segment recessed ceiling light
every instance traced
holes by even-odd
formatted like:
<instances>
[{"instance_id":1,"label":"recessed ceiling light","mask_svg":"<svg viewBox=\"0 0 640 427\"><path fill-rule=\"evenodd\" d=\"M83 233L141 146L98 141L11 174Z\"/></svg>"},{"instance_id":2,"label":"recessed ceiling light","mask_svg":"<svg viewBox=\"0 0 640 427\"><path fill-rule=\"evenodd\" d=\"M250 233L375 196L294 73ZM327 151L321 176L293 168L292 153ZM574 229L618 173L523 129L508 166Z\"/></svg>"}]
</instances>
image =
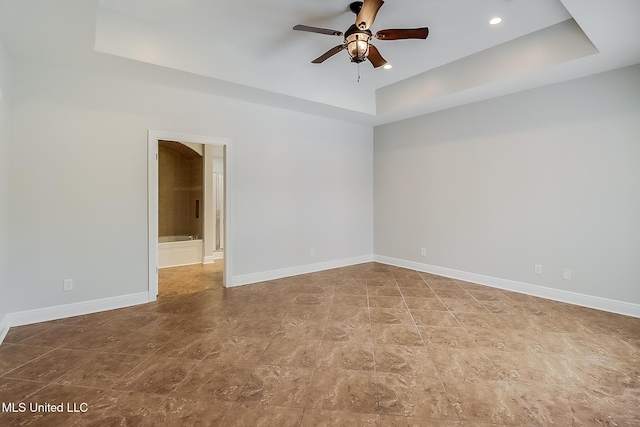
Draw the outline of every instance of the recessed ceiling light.
<instances>
[{"instance_id":1,"label":"recessed ceiling light","mask_svg":"<svg viewBox=\"0 0 640 427\"><path fill-rule=\"evenodd\" d=\"M392 68L392 65L390 64L386 64L382 67L387 70Z\"/></svg>"},{"instance_id":2,"label":"recessed ceiling light","mask_svg":"<svg viewBox=\"0 0 640 427\"><path fill-rule=\"evenodd\" d=\"M496 25L502 22L502 18L498 17L494 17L488 22L492 25Z\"/></svg>"}]
</instances>

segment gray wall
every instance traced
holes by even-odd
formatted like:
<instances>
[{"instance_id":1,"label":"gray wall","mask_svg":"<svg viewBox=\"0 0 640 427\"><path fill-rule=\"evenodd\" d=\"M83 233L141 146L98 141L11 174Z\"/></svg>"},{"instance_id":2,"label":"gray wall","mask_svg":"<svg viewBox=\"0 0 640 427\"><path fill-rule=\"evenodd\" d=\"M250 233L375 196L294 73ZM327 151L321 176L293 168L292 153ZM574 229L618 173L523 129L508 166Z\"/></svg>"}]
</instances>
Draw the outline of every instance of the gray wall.
<instances>
[{"instance_id":1,"label":"gray wall","mask_svg":"<svg viewBox=\"0 0 640 427\"><path fill-rule=\"evenodd\" d=\"M7 130L8 122L6 118L7 114L7 110L9 83L8 54L0 37L0 90L3 99L0 102L0 324L9 310L8 293L9 286L8 271L9 244L8 240L9 224L8 220L9 214L9 188L8 184L9 178L9 147L7 135ZM0 335L2 332L0 325Z\"/></svg>"},{"instance_id":2,"label":"gray wall","mask_svg":"<svg viewBox=\"0 0 640 427\"><path fill-rule=\"evenodd\" d=\"M640 65L478 103L374 128L374 253L386 257L637 304L640 299L640 100ZM563 269L572 269L572 281L563 280ZM534 275L534 264L543 265L543 275ZM427 248L427 257L420 256L420 248Z\"/></svg>"},{"instance_id":3,"label":"gray wall","mask_svg":"<svg viewBox=\"0 0 640 427\"><path fill-rule=\"evenodd\" d=\"M213 96L204 93L122 77L114 77L16 61L12 63L13 91L10 114L12 123L10 179L10 270L12 312L142 292L147 291L147 129L233 139L233 196L234 203L232 275L246 275L371 255L373 245L372 128ZM62 292L64 278L74 278L74 291Z\"/></svg>"},{"instance_id":4,"label":"gray wall","mask_svg":"<svg viewBox=\"0 0 640 427\"><path fill-rule=\"evenodd\" d=\"M640 244L640 66L466 106L376 128L343 122L214 96L169 85L16 61L11 62L11 99L0 104L0 301L0 320L8 313L147 291L147 129L231 138L234 142L232 189L235 205L233 275L248 275L376 254L400 259L640 304L639 268ZM7 96L7 54L0 49L0 85ZM74 278L75 291L62 292L62 279ZM573 269L573 281L562 281L563 268ZM533 264L543 264L542 276L533 275ZM427 248L427 258L418 254L421 247Z\"/></svg>"}]
</instances>

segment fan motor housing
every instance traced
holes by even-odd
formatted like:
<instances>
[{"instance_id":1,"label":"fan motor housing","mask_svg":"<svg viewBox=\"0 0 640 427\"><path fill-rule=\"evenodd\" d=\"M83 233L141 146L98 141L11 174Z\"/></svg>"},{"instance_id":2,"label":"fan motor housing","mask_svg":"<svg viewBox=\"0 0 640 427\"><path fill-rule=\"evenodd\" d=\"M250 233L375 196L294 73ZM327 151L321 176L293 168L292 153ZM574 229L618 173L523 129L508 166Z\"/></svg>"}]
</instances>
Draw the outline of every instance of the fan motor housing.
<instances>
[{"instance_id":1,"label":"fan motor housing","mask_svg":"<svg viewBox=\"0 0 640 427\"><path fill-rule=\"evenodd\" d=\"M355 24L354 24L349 27L344 34L345 40L350 36L353 34L359 33L365 35L367 35L370 39L373 35L370 30L362 30L358 28Z\"/></svg>"},{"instance_id":2,"label":"fan motor housing","mask_svg":"<svg viewBox=\"0 0 640 427\"><path fill-rule=\"evenodd\" d=\"M349 9L355 14L359 14L362 8L363 2L361 1L355 1L357 2L353 2L349 5Z\"/></svg>"}]
</instances>

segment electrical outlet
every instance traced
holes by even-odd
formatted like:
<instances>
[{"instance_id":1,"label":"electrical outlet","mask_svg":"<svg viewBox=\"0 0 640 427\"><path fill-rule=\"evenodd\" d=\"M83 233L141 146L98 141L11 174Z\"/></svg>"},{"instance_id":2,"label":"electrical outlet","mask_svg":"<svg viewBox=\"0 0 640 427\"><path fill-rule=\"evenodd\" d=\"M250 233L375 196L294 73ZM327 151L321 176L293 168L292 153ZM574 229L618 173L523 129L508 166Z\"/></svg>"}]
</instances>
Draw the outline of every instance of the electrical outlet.
<instances>
[{"instance_id":1,"label":"electrical outlet","mask_svg":"<svg viewBox=\"0 0 640 427\"><path fill-rule=\"evenodd\" d=\"M572 280L572 273L570 269L564 269L563 274L564 281L565 280Z\"/></svg>"},{"instance_id":2,"label":"electrical outlet","mask_svg":"<svg viewBox=\"0 0 640 427\"><path fill-rule=\"evenodd\" d=\"M71 279L64 279L63 284L63 290L65 291L69 291L73 289L73 280Z\"/></svg>"},{"instance_id":3,"label":"electrical outlet","mask_svg":"<svg viewBox=\"0 0 640 427\"><path fill-rule=\"evenodd\" d=\"M540 265L535 265L534 268L534 273L538 275L541 275L542 273L542 266Z\"/></svg>"},{"instance_id":4,"label":"electrical outlet","mask_svg":"<svg viewBox=\"0 0 640 427\"><path fill-rule=\"evenodd\" d=\"M427 253L426 248L421 248L420 250L420 254L422 257L426 257L427 255Z\"/></svg>"}]
</instances>

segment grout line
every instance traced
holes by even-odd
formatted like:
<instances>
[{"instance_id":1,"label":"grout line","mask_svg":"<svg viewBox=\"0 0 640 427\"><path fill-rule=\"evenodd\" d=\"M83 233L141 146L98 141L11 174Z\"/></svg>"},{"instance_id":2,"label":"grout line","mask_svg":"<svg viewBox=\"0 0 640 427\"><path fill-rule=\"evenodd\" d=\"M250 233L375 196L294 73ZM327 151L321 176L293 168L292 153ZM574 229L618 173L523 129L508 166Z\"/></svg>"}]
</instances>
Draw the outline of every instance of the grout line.
<instances>
[{"instance_id":1,"label":"grout line","mask_svg":"<svg viewBox=\"0 0 640 427\"><path fill-rule=\"evenodd\" d=\"M434 289L430 286L426 280L425 281L431 290L436 296L436 298L444 305L447 310L448 313L453 316L455 320L463 330L468 333L464 327L455 315L455 313L450 310L450 309Z\"/></svg>"},{"instance_id":2,"label":"grout line","mask_svg":"<svg viewBox=\"0 0 640 427\"><path fill-rule=\"evenodd\" d=\"M416 329L417 330L422 342L426 349L426 343L414 318L410 308L409 307L406 301L404 294L399 286L397 282L397 280L394 276L394 280L399 290L404 303L407 310L413 322L413 324ZM423 278L422 280L426 283L424 284L428 286L426 282Z\"/></svg>"},{"instance_id":3,"label":"grout line","mask_svg":"<svg viewBox=\"0 0 640 427\"><path fill-rule=\"evenodd\" d=\"M443 380L442 376L434 362L430 351L418 326L415 322L413 315L409 309L411 317L424 345L424 347L430 359L439 381L451 406L454 410L454 414L457 420L460 420L458 413L454 404L454 396L448 392ZM424 278L420 275L421 278L425 285L433 292L443 305L444 304L437 293L433 289ZM404 301L408 308L404 295L401 290L401 293ZM445 306L449 313L449 308Z\"/></svg>"},{"instance_id":4,"label":"grout line","mask_svg":"<svg viewBox=\"0 0 640 427\"><path fill-rule=\"evenodd\" d=\"M302 415L300 419L300 425L305 414L307 413L308 405L310 398L309 398L311 391L311 386L313 383L314 378L316 374L318 361L317 359L320 353L320 349L324 341L325 332L328 325L328 321L331 314L331 309L333 305L333 301L335 297L335 288L337 285L339 274L334 278L332 279L334 282L334 288L333 293L331 296L331 303L329 304L329 308L323 322L323 326L322 335L320 339L320 342L316 350L316 359L313 366L312 371L304 404L302 408Z\"/></svg>"},{"instance_id":5,"label":"grout line","mask_svg":"<svg viewBox=\"0 0 640 427\"><path fill-rule=\"evenodd\" d=\"M377 365L375 351L375 343L373 335L373 324L371 314L371 309L369 291L369 286L366 279L365 282L365 287L367 303L367 307L369 318L369 324L371 344L372 353L373 361L373 374L374 382L376 390L376 411L378 415L381 413L380 400L380 393L378 377L377 369Z\"/></svg>"},{"instance_id":6,"label":"grout line","mask_svg":"<svg viewBox=\"0 0 640 427\"><path fill-rule=\"evenodd\" d=\"M21 368L30 363L35 361L56 350L58 348L40 347L32 346L30 347L42 348L46 348L49 350L44 353L14 368L0 375L0 378L13 378L5 376L16 370ZM6 344L13 345L21 345L19 344L12 344L8 343Z\"/></svg>"}]
</instances>

